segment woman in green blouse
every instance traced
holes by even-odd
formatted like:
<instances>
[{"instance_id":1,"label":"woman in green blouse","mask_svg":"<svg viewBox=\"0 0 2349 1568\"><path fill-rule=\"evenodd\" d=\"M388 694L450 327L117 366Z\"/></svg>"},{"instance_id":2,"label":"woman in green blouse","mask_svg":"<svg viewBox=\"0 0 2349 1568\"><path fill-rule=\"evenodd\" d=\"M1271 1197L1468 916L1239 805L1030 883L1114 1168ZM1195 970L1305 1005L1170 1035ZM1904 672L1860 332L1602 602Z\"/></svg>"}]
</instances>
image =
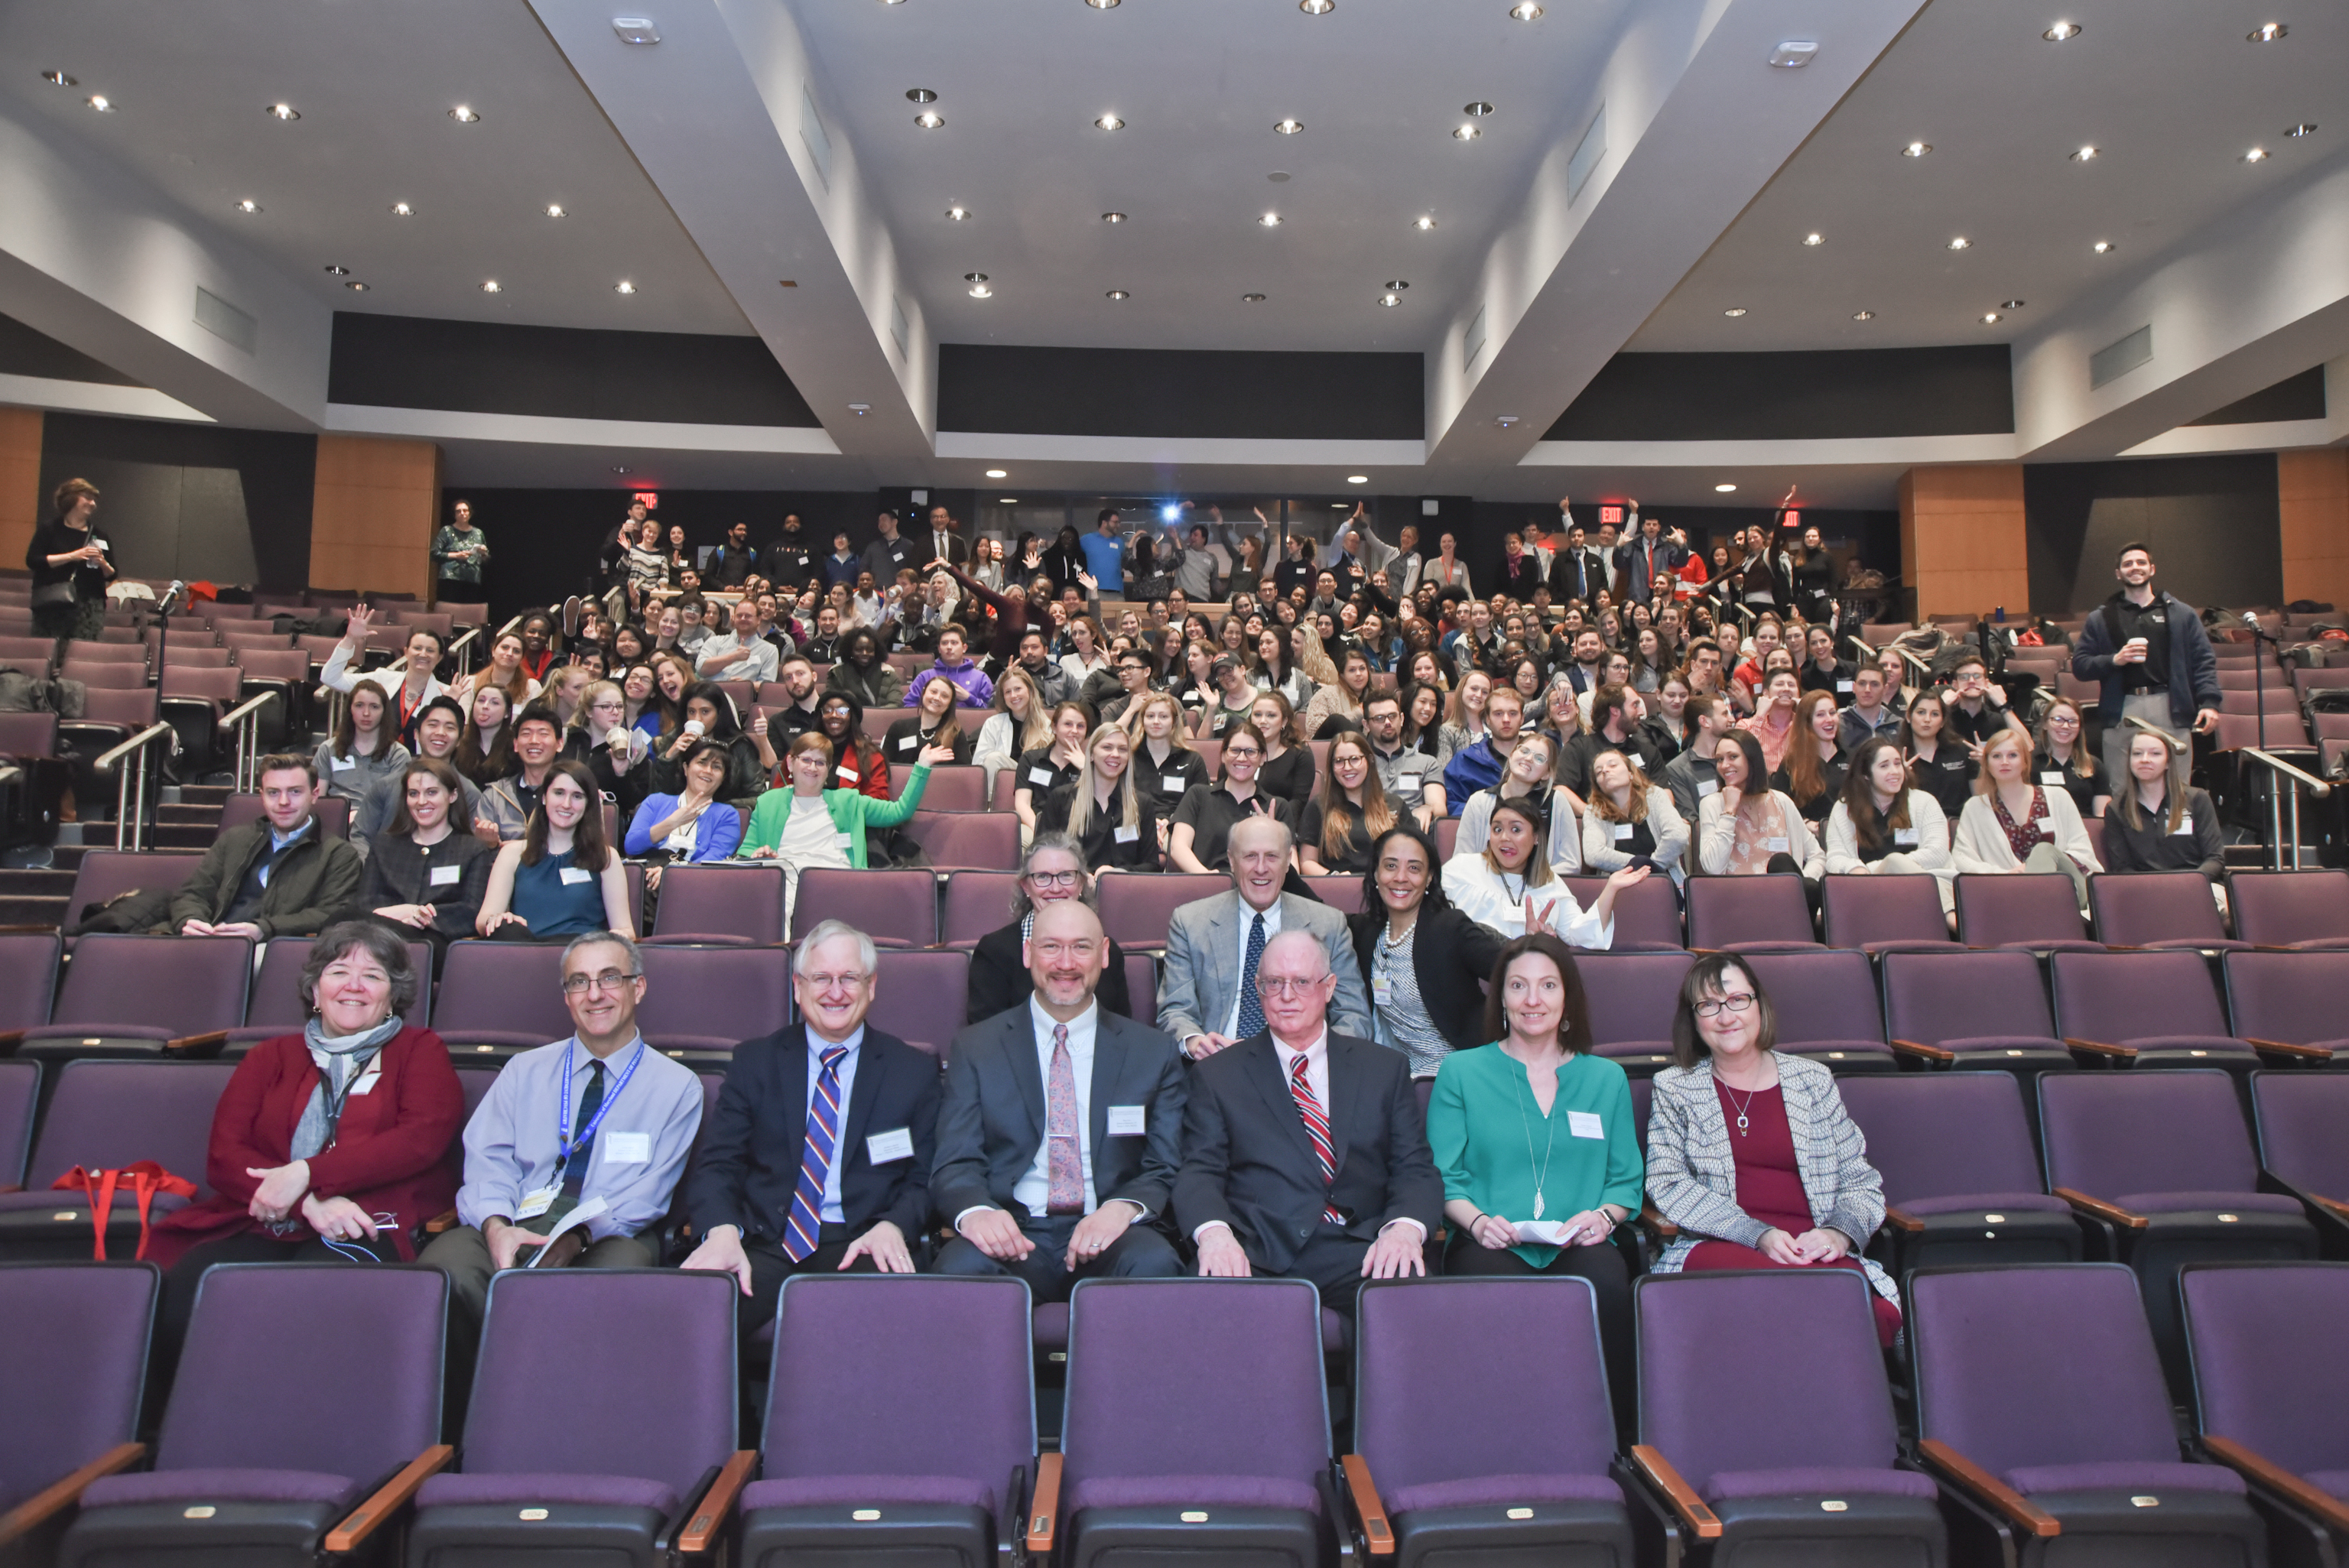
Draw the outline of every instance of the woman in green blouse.
<instances>
[{"instance_id":1,"label":"woman in green blouse","mask_svg":"<svg viewBox=\"0 0 2349 1568\"><path fill-rule=\"evenodd\" d=\"M1574 1274L1590 1282L1612 1385L1619 1395L1631 1388L1631 1323L1629 1270L1609 1237L1640 1204L1644 1174L1626 1074L1614 1061L1593 1055L1586 995L1569 948L1547 931L1511 940L1501 951L1490 986L1485 1031L1495 1042L1446 1056L1436 1077L1426 1123L1430 1144L1445 1188L1445 1213L1452 1230L1444 1270L1454 1275Z\"/></svg>"}]
</instances>

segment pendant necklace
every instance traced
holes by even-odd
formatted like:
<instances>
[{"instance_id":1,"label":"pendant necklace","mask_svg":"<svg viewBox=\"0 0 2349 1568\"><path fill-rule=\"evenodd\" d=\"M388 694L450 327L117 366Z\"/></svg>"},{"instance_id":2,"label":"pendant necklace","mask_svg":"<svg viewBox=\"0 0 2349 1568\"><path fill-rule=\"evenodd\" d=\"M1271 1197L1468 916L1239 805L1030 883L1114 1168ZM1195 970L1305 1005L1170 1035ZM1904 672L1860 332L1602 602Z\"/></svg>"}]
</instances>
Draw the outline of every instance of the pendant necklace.
<instances>
[{"instance_id":1,"label":"pendant necklace","mask_svg":"<svg viewBox=\"0 0 2349 1568\"><path fill-rule=\"evenodd\" d=\"M1554 1146L1556 1119L1554 1115L1547 1119L1548 1130L1540 1164L1537 1171L1537 1191L1532 1208L1532 1219L1537 1222L1544 1217L1546 1206L1545 1188L1547 1170ZM1517 1102L1526 1138L1529 1169L1534 1169L1534 1153L1530 1132L1530 1119L1525 1100L1521 1098ZM1529 1088L1513 1078L1513 1084L1526 1096L1530 1097Z\"/></svg>"},{"instance_id":2,"label":"pendant necklace","mask_svg":"<svg viewBox=\"0 0 2349 1568\"><path fill-rule=\"evenodd\" d=\"M1739 1106L1735 1120L1736 1129L1741 1136L1748 1136L1749 1121L1747 1112L1754 1098L1761 1090L1757 1088L1747 1093L1744 1105ZM1716 1080L1722 1082L1723 1090L1733 1105L1737 1104L1735 1098L1736 1091L1723 1080Z\"/></svg>"}]
</instances>

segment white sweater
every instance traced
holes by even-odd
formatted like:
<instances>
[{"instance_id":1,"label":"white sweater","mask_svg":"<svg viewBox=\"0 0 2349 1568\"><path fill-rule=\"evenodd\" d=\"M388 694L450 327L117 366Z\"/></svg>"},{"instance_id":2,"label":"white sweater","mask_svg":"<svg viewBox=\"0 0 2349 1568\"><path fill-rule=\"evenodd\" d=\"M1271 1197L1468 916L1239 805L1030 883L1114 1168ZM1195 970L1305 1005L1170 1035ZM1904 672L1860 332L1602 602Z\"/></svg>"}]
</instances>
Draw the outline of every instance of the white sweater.
<instances>
[{"instance_id":1,"label":"white sweater","mask_svg":"<svg viewBox=\"0 0 2349 1568\"><path fill-rule=\"evenodd\" d=\"M1692 831L1676 809L1670 789L1660 782L1651 784L1648 790L1646 824L1656 843L1651 858L1658 868L1680 882L1686 875L1685 857L1690 845ZM1615 834L1618 824L1602 820L1595 810L1586 810L1582 817L1581 851L1582 863L1595 872L1610 872L1630 863L1630 854L1616 847Z\"/></svg>"},{"instance_id":2,"label":"white sweater","mask_svg":"<svg viewBox=\"0 0 2349 1568\"><path fill-rule=\"evenodd\" d=\"M1723 808L1723 796L1716 792L1701 799L1697 838L1699 868L1706 874L1724 874L1730 866L1735 837L1735 824ZM1824 873L1826 856L1794 800L1783 792L1772 790L1769 798L1781 818L1780 830L1770 837L1784 839L1804 878L1815 881Z\"/></svg>"},{"instance_id":3,"label":"white sweater","mask_svg":"<svg viewBox=\"0 0 2349 1568\"><path fill-rule=\"evenodd\" d=\"M1978 794L1969 799L1961 815L1952 850L1956 872L1966 874L2013 872L2021 867L1986 796ZM2049 822L2057 848L2085 873L2097 874L2103 870L2087 836L2075 803L2065 789L2034 786L2046 799Z\"/></svg>"},{"instance_id":4,"label":"white sweater","mask_svg":"<svg viewBox=\"0 0 2349 1568\"><path fill-rule=\"evenodd\" d=\"M1954 875L1947 818L1935 799L1923 790L1906 790L1907 811L1915 837L1913 842L1895 842L1889 852L1908 857L1921 870L1947 880ZM1859 857L1856 830L1847 805L1839 799L1832 810L1826 826L1826 868L1828 874L1868 873L1871 867Z\"/></svg>"},{"instance_id":5,"label":"white sweater","mask_svg":"<svg viewBox=\"0 0 2349 1568\"><path fill-rule=\"evenodd\" d=\"M1514 897L1480 854L1457 853L1444 865L1443 882L1446 898L1465 915L1510 939L1526 934L1524 895ZM1537 909L1548 905L1547 928L1571 946L1601 950L1610 947L1614 932L1611 917L1602 923L1589 911L1584 910L1563 883L1554 880L1530 889Z\"/></svg>"}]
</instances>

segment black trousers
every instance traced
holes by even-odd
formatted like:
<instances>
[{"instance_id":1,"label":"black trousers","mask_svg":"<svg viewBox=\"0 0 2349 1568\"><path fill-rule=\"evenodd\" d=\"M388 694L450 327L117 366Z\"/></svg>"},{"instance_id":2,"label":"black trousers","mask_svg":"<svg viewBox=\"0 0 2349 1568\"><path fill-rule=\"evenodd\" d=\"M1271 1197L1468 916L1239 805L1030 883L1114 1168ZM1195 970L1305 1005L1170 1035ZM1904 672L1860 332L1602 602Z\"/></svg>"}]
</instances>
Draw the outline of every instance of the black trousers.
<instances>
[{"instance_id":1,"label":"black trousers","mask_svg":"<svg viewBox=\"0 0 2349 1568\"><path fill-rule=\"evenodd\" d=\"M942 1249L933 1272L950 1275L988 1277L1014 1274L1026 1280L1035 1303L1064 1302L1076 1282L1092 1277L1178 1278L1185 1273L1178 1255L1164 1233L1146 1222L1133 1224L1099 1255L1071 1272L1066 1265L1066 1253L1079 1216L1054 1216L1040 1220L1023 1216L1020 1228L1036 1248L1024 1258L1009 1264L994 1259L958 1234Z\"/></svg>"},{"instance_id":2,"label":"black trousers","mask_svg":"<svg viewBox=\"0 0 2349 1568\"><path fill-rule=\"evenodd\" d=\"M1371 1243L1325 1222L1305 1243L1286 1271L1278 1271L1278 1277L1309 1279L1318 1288L1323 1307L1333 1309L1351 1319L1355 1314L1358 1295L1364 1281L1362 1264ZM1257 1270L1268 1274L1276 1271Z\"/></svg>"},{"instance_id":3,"label":"black trousers","mask_svg":"<svg viewBox=\"0 0 2349 1568\"><path fill-rule=\"evenodd\" d=\"M1628 1420L1636 1408L1634 1336L1630 1272L1621 1252L1610 1241L1560 1248L1547 1265L1537 1269L1509 1249L1487 1249L1463 1231L1455 1231L1444 1258L1446 1276L1556 1277L1571 1275L1587 1280L1593 1287L1602 1356L1619 1422Z\"/></svg>"},{"instance_id":4,"label":"black trousers","mask_svg":"<svg viewBox=\"0 0 2349 1568\"><path fill-rule=\"evenodd\" d=\"M750 1238L741 1243L750 1267L751 1285L750 1295L738 1298L739 1343L747 1348L751 1346L759 1329L772 1324L777 1314L779 1295L786 1279L799 1274L834 1274L842 1272L841 1264L854 1236L846 1224L821 1223L817 1247L804 1259L795 1264L786 1255L780 1239ZM877 1265L869 1255L859 1257L847 1272L878 1273Z\"/></svg>"},{"instance_id":5,"label":"black trousers","mask_svg":"<svg viewBox=\"0 0 2349 1568\"><path fill-rule=\"evenodd\" d=\"M437 581L435 597L437 602L471 603L486 602L487 596L485 583L443 577Z\"/></svg>"}]
</instances>

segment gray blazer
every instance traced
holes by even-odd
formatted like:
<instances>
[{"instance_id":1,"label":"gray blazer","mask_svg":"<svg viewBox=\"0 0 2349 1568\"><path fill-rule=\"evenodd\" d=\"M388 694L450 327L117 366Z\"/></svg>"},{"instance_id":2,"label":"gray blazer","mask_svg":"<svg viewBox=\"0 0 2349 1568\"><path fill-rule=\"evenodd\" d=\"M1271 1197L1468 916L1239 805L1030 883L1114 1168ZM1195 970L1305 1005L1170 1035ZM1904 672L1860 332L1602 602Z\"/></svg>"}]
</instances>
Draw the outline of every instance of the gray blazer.
<instances>
[{"instance_id":1,"label":"gray blazer","mask_svg":"<svg viewBox=\"0 0 2349 1568\"><path fill-rule=\"evenodd\" d=\"M1030 1006L1022 1004L959 1031L952 1042L938 1121L930 1195L939 1219L951 1226L957 1215L973 1207L994 1206L1028 1219L1014 1204L1013 1188L1032 1165L1047 1130L1047 1103ZM1131 1200L1154 1220L1166 1212L1179 1162L1187 1077L1175 1043L1154 1029L1097 1006L1089 1113L1094 1191L1101 1202ZM1111 1105L1145 1106L1145 1135L1111 1137L1107 1122Z\"/></svg>"},{"instance_id":2,"label":"gray blazer","mask_svg":"<svg viewBox=\"0 0 2349 1568\"><path fill-rule=\"evenodd\" d=\"M1244 911L1236 889L1179 907L1171 919L1159 995L1158 1025L1178 1043L1201 1034L1221 1031L1237 999ZM1323 940L1338 984L1326 1022L1330 1031L1369 1038L1371 1034L1368 1000L1344 915L1328 905L1285 892L1279 903L1281 931L1308 931Z\"/></svg>"}]
</instances>

